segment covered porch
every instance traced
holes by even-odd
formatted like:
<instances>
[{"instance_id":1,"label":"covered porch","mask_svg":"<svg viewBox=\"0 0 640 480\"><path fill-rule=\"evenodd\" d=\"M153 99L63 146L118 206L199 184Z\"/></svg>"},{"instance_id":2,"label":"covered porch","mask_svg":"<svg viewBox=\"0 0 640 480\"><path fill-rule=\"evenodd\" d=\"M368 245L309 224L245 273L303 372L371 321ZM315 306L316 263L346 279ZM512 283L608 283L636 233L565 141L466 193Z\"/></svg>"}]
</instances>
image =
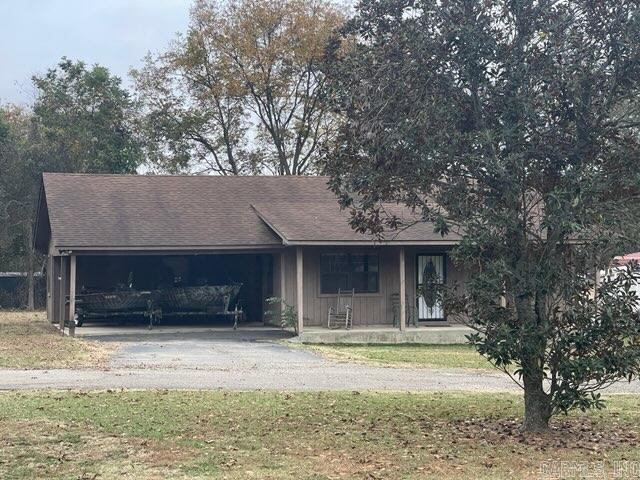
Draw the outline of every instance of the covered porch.
<instances>
[{"instance_id":1,"label":"covered porch","mask_svg":"<svg viewBox=\"0 0 640 480\"><path fill-rule=\"evenodd\" d=\"M355 343L363 343L367 339L374 340L379 332L395 331L409 333L402 338L412 341L424 334L418 332L430 330L433 337L438 332L437 328L443 329L444 336L451 336L454 330L465 333L457 336L465 342L464 335L470 332L450 317L436 298L429 305L421 293L428 284L424 280L426 275L431 275L431 280L463 290L466 277L465 272L454 265L449 255L451 244L433 245L401 245L391 244L375 245L370 243L359 245L346 245L300 246L285 248L280 258L281 287L284 303L295 306L297 317L297 328L304 342L310 339L340 339L346 336L346 331L361 332L357 335L350 333ZM330 330L328 326L329 310L338 308L346 301L352 309L352 322L349 328ZM404 340L400 337L390 341L396 343ZM338 302L338 290L342 298L342 302Z\"/></svg>"}]
</instances>

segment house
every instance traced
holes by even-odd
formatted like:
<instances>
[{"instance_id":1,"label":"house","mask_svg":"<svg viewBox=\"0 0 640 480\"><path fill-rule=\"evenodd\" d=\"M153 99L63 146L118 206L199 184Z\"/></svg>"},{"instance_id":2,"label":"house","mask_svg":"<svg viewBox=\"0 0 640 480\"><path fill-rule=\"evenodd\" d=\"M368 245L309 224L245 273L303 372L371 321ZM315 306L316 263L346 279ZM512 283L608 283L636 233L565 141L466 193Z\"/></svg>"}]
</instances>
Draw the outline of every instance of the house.
<instances>
[{"instance_id":1,"label":"house","mask_svg":"<svg viewBox=\"0 0 640 480\"><path fill-rule=\"evenodd\" d=\"M634 252L636 253L631 253L621 256L615 257L613 262L614 266L623 267L628 265L633 262L640 264L640 252Z\"/></svg>"},{"instance_id":2,"label":"house","mask_svg":"<svg viewBox=\"0 0 640 480\"><path fill-rule=\"evenodd\" d=\"M242 283L240 298L247 321L264 321L267 297L279 297L297 309L299 329L326 326L329 307L335 305L338 289L355 290L353 305L353 326L393 326L394 314L392 295L415 306L420 325L447 325L450 321L439 304L428 305L416 292L427 266L444 282L464 285L465 273L452 264L448 252L458 240L455 236L441 237L430 224L420 223L380 240L355 232L348 223L349 212L341 211L325 177L263 176L153 176L44 173L34 241L38 250L47 255L47 309L50 321L73 318L75 294L84 289L106 289L132 282L139 288L154 288L163 282L177 279L187 285L230 281ZM404 329L407 323L405 318L398 327Z\"/></svg>"}]
</instances>

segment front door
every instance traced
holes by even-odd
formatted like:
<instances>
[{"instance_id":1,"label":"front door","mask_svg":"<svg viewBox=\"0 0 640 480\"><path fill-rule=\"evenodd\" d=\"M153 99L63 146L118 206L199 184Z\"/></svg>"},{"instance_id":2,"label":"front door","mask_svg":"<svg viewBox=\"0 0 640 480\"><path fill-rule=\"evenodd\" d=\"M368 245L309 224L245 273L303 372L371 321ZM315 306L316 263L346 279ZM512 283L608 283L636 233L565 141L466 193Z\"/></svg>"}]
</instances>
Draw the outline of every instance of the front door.
<instances>
[{"instance_id":1,"label":"front door","mask_svg":"<svg viewBox=\"0 0 640 480\"><path fill-rule=\"evenodd\" d=\"M437 294L438 285L444 284L446 280L446 258L445 254L436 254L428 255L418 254L417 259L418 311L418 319L421 321L445 321L445 315L442 303Z\"/></svg>"}]
</instances>

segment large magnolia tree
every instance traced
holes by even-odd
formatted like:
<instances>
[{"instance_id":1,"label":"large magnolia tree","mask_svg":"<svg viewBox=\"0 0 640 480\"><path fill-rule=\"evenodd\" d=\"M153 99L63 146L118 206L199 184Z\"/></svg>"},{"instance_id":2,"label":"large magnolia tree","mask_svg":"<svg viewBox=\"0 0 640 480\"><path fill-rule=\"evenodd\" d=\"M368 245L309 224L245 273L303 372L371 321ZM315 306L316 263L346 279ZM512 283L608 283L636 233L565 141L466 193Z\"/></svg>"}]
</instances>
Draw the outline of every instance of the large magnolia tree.
<instances>
[{"instance_id":1,"label":"large magnolia tree","mask_svg":"<svg viewBox=\"0 0 640 480\"><path fill-rule=\"evenodd\" d=\"M329 49L327 69L332 100L344 123L336 150L329 152L326 169L344 205L353 209L353 227L374 233L402 226L402 220L384 211L384 202L406 204L443 234L458 232L463 240L452 252L454 260L471 271L465 291L443 292L450 314L460 314L478 332L470 338L480 352L513 376L525 391L524 427L528 430L546 429L553 413L602 406L599 390L617 379L635 380L640 372L640 331L638 300L629 288L639 275L631 270L615 277L595 275L617 254L640 247L640 6L634 1L603 2L584 0L360 0L356 14Z\"/></svg>"},{"instance_id":2,"label":"large magnolia tree","mask_svg":"<svg viewBox=\"0 0 640 480\"><path fill-rule=\"evenodd\" d=\"M141 124L145 133L150 160L153 166L163 170L201 172L233 175L250 173L301 174L313 171L319 148L332 134L332 123L322 96L324 77L319 67L328 37L342 22L342 12L328 0L199 0L193 5L188 33L177 37L166 52L156 56L147 56L144 68L132 72L144 114Z\"/></svg>"}]
</instances>

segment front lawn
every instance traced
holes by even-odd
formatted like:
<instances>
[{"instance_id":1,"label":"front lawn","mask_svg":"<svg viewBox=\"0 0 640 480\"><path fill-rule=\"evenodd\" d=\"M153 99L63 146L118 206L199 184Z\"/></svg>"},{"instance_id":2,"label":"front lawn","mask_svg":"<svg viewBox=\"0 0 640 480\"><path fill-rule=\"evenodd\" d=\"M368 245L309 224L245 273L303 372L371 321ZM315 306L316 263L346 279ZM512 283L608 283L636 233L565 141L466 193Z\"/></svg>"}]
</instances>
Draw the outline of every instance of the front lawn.
<instances>
[{"instance_id":1,"label":"front lawn","mask_svg":"<svg viewBox=\"0 0 640 480\"><path fill-rule=\"evenodd\" d=\"M640 398L636 396L612 396L608 411L557 418L553 433L540 437L521 435L518 430L521 402L518 396L506 394L462 394L314 393L138 391L87 393L85 392L0 393L0 478L22 479L41 478L125 478L316 479L350 478L369 479L539 478L543 462L569 460L595 466L602 460L608 470L618 460L639 461Z\"/></svg>"},{"instance_id":2,"label":"front lawn","mask_svg":"<svg viewBox=\"0 0 640 480\"><path fill-rule=\"evenodd\" d=\"M353 345L342 344L338 345L306 345L305 347L331 358L358 361L362 361L397 366L406 366L428 368L459 368L482 369L493 369L495 368L470 345L418 345L408 344L386 345Z\"/></svg>"},{"instance_id":3,"label":"front lawn","mask_svg":"<svg viewBox=\"0 0 640 480\"><path fill-rule=\"evenodd\" d=\"M44 312L28 312L0 311L0 368L65 368L94 367L101 366L113 351L114 347L109 345L61 335L60 331L48 323Z\"/></svg>"}]
</instances>

